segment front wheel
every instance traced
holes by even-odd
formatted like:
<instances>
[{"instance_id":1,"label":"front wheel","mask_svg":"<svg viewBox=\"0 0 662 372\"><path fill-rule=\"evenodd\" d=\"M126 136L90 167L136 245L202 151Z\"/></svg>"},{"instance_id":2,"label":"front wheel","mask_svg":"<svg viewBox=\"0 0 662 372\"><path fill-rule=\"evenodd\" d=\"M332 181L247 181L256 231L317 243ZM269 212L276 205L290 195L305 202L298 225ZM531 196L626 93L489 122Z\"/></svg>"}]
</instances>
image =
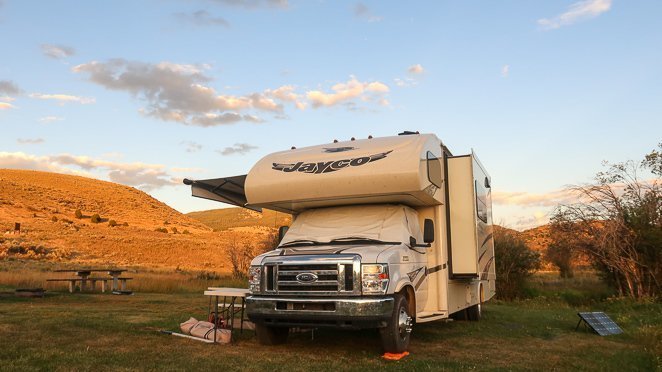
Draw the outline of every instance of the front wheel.
<instances>
[{"instance_id":1,"label":"front wheel","mask_svg":"<svg viewBox=\"0 0 662 372\"><path fill-rule=\"evenodd\" d=\"M395 297L393 314L386 327L380 329L380 335L384 351L387 352L400 353L405 351L409 345L413 322L413 318L409 312L409 307L406 299L402 294L397 294Z\"/></svg>"},{"instance_id":2,"label":"front wheel","mask_svg":"<svg viewBox=\"0 0 662 372\"><path fill-rule=\"evenodd\" d=\"M263 324L255 323L255 329L256 333L259 343L263 345L276 345L283 344L286 342L289 332L289 328L283 327L276 327L268 326Z\"/></svg>"}]
</instances>

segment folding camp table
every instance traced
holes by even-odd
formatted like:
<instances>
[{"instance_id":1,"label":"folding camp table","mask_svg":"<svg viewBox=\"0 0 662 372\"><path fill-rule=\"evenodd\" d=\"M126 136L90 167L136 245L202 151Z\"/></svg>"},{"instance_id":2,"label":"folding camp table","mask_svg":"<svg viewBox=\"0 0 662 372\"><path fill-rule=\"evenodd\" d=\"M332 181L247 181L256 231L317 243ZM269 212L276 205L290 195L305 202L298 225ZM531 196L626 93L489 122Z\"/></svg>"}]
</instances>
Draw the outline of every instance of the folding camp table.
<instances>
[{"instance_id":1,"label":"folding camp table","mask_svg":"<svg viewBox=\"0 0 662 372\"><path fill-rule=\"evenodd\" d=\"M228 323L229 328L232 333L234 326L234 319L237 314L240 314L240 332L243 333L243 328L245 304L245 297L251 292L247 289L235 288L210 287L208 290L204 291L204 296L210 296L210 301L208 311L211 315L212 305L212 300L214 304L213 308L215 329L214 340L216 339L216 333L218 326L219 313ZM219 312L219 301L222 296L223 300L223 307ZM240 305L238 309L236 305Z\"/></svg>"}]
</instances>

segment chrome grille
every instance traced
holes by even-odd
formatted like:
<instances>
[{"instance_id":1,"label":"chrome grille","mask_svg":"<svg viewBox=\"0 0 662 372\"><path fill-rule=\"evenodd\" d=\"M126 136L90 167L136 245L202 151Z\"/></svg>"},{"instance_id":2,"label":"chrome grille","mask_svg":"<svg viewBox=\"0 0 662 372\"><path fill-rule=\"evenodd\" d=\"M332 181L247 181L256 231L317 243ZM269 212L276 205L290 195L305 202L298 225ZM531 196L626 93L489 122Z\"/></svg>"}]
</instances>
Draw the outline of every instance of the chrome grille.
<instances>
[{"instance_id":1,"label":"chrome grille","mask_svg":"<svg viewBox=\"0 0 662 372\"><path fill-rule=\"evenodd\" d=\"M360 294L360 259L355 256L328 256L316 256L278 257L277 262L265 262L264 279L265 286L263 287L266 293L278 293L299 295L349 295Z\"/></svg>"}]
</instances>

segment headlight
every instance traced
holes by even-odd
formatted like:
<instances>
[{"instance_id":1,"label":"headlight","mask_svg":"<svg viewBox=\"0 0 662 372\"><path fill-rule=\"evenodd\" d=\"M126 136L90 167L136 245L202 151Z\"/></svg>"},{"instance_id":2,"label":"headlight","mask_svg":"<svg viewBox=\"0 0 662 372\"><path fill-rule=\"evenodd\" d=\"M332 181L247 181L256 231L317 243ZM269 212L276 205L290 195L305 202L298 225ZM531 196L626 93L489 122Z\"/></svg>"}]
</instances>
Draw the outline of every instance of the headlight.
<instances>
[{"instance_id":1,"label":"headlight","mask_svg":"<svg viewBox=\"0 0 662 372\"><path fill-rule=\"evenodd\" d=\"M251 266L249 270L249 278L248 276L249 288L250 290L253 294L262 292L261 291L261 266Z\"/></svg>"},{"instance_id":2,"label":"headlight","mask_svg":"<svg viewBox=\"0 0 662 372\"><path fill-rule=\"evenodd\" d=\"M376 294L378 295L385 294L387 290L389 281L388 269L388 265L384 264L367 264L362 266L362 294Z\"/></svg>"}]
</instances>

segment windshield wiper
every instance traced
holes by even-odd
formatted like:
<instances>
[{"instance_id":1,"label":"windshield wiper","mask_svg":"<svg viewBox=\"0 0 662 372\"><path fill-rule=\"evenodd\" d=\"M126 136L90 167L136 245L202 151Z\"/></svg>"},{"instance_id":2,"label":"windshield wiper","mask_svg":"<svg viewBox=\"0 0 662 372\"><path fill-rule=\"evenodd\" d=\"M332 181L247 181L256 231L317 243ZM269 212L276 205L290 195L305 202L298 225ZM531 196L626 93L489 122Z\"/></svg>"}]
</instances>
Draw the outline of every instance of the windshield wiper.
<instances>
[{"instance_id":1,"label":"windshield wiper","mask_svg":"<svg viewBox=\"0 0 662 372\"><path fill-rule=\"evenodd\" d=\"M397 245L402 243L400 242L390 242L382 241L377 239L358 237L346 237L342 238L338 238L327 242L321 242L312 240L304 239L296 240L288 242L279 246L278 248L298 247L303 246L312 246L335 245L348 245L363 244L386 245Z\"/></svg>"},{"instance_id":2,"label":"windshield wiper","mask_svg":"<svg viewBox=\"0 0 662 372\"><path fill-rule=\"evenodd\" d=\"M304 239L299 239L301 240L294 240L280 245L278 248L290 247L299 246L310 246L323 245L326 243L322 243L317 241Z\"/></svg>"},{"instance_id":3,"label":"windshield wiper","mask_svg":"<svg viewBox=\"0 0 662 372\"><path fill-rule=\"evenodd\" d=\"M361 237L345 237L343 238L333 239L329 244L366 244L389 245L402 244L399 242L390 242L384 241L377 239Z\"/></svg>"}]
</instances>

